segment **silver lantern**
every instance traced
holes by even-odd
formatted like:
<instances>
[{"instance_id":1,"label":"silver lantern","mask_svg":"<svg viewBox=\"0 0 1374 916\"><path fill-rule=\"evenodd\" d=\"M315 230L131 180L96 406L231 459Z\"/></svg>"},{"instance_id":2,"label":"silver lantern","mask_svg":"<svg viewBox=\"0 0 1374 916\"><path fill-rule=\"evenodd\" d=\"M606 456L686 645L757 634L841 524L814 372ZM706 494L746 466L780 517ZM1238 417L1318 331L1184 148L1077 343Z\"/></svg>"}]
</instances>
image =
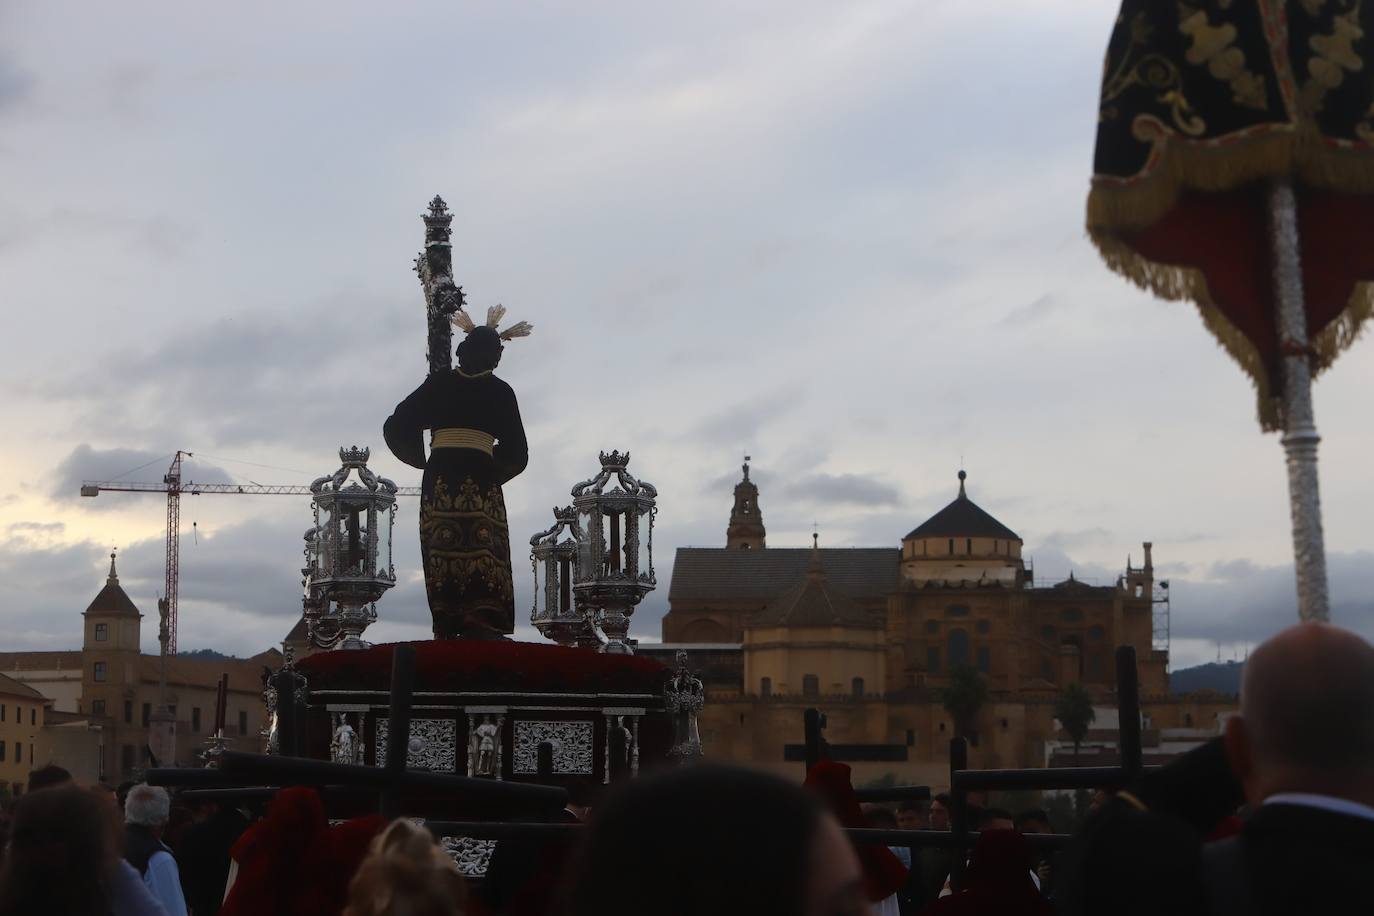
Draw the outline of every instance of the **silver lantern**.
<instances>
[{"instance_id":1,"label":"silver lantern","mask_svg":"<svg viewBox=\"0 0 1374 916\"><path fill-rule=\"evenodd\" d=\"M392 481L377 476L365 466L371 450L355 447L339 450L342 466L331 475L318 478L310 485L315 524L306 534L304 611L312 642L323 648L363 648L362 632L376 619L375 602L396 582L391 549L397 487Z\"/></svg>"},{"instance_id":2,"label":"silver lantern","mask_svg":"<svg viewBox=\"0 0 1374 916\"><path fill-rule=\"evenodd\" d=\"M601 470L596 476L573 487L572 492L580 537L573 586L574 600L588 621L605 636L602 651L615 654L633 654L627 639L630 616L643 597L657 586L652 560L652 537L657 489L647 482L636 480L627 470L630 453L600 453Z\"/></svg>"},{"instance_id":3,"label":"silver lantern","mask_svg":"<svg viewBox=\"0 0 1374 916\"><path fill-rule=\"evenodd\" d=\"M578 609L573 590L578 561L579 545L583 539L575 508L553 509L556 524L530 538L532 570L535 587L535 597L530 620L543 636L561 645L572 646L584 638L584 614Z\"/></svg>"}]
</instances>

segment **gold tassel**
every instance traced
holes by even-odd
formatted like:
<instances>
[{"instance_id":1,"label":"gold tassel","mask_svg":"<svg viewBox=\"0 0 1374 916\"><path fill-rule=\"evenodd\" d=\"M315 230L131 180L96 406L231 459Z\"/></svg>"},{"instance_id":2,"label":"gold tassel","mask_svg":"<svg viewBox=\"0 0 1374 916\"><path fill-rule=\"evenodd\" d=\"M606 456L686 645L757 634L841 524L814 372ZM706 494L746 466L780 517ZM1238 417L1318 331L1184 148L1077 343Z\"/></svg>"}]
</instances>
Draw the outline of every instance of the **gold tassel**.
<instances>
[{"instance_id":1,"label":"gold tassel","mask_svg":"<svg viewBox=\"0 0 1374 916\"><path fill-rule=\"evenodd\" d=\"M516 324L508 328L499 335L502 340L508 341L520 337L526 337L530 335L534 326L525 321L521 321Z\"/></svg>"},{"instance_id":2,"label":"gold tassel","mask_svg":"<svg viewBox=\"0 0 1374 916\"><path fill-rule=\"evenodd\" d=\"M506 308L500 304L488 307L486 319L486 326L492 329L496 329L506 312Z\"/></svg>"},{"instance_id":3,"label":"gold tassel","mask_svg":"<svg viewBox=\"0 0 1374 916\"><path fill-rule=\"evenodd\" d=\"M471 318L461 307L454 315L451 320L452 324L466 333L470 333L476 327Z\"/></svg>"}]
</instances>

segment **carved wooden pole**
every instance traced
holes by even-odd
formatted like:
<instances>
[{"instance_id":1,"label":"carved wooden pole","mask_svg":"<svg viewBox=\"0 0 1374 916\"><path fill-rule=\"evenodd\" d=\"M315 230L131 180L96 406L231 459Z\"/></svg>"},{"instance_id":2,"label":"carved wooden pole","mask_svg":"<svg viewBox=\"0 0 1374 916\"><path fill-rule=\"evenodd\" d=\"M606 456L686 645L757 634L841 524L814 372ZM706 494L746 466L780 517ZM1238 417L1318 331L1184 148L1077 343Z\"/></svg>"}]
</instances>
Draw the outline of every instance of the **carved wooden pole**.
<instances>
[{"instance_id":1,"label":"carved wooden pole","mask_svg":"<svg viewBox=\"0 0 1374 916\"><path fill-rule=\"evenodd\" d=\"M422 216L426 227L425 247L416 260L415 269L420 279L425 298L427 319L427 356L429 374L451 370L453 349L451 319L465 301L462 290L454 283L452 269L451 228L452 216L442 198L436 195L430 203L428 213Z\"/></svg>"}]
</instances>

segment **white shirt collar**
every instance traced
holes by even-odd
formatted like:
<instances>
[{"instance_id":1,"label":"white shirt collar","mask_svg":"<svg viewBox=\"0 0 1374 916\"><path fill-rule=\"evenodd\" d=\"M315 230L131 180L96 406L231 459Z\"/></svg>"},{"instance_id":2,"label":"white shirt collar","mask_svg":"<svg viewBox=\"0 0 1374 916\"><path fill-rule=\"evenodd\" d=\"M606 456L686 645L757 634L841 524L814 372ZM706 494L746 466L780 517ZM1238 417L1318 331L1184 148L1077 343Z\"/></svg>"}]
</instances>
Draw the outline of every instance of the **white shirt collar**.
<instances>
[{"instance_id":1,"label":"white shirt collar","mask_svg":"<svg viewBox=\"0 0 1374 916\"><path fill-rule=\"evenodd\" d=\"M1374 807L1346 799L1313 793L1285 792L1272 795L1264 799L1262 805L1277 804L1289 804L1316 808L1340 814L1374 821Z\"/></svg>"}]
</instances>

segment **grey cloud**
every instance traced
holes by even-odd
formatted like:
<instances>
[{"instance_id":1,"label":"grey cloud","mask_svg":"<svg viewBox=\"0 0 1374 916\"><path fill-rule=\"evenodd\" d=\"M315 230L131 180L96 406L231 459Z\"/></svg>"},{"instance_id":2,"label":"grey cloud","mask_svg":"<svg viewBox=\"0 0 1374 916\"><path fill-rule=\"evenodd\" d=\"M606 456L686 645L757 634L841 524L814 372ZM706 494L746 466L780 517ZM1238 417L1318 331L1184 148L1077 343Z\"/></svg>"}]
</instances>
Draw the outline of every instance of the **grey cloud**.
<instances>
[{"instance_id":1,"label":"grey cloud","mask_svg":"<svg viewBox=\"0 0 1374 916\"><path fill-rule=\"evenodd\" d=\"M1046 547L1052 547L1066 550L1110 543L1113 537L1112 532L1102 527L1094 527L1085 529L1058 531L1053 531L1045 535L1040 539L1040 543Z\"/></svg>"},{"instance_id":2,"label":"grey cloud","mask_svg":"<svg viewBox=\"0 0 1374 916\"><path fill-rule=\"evenodd\" d=\"M11 535L25 533L32 533L52 535L63 533L66 527L63 522L48 522L20 521L8 525L7 530Z\"/></svg>"},{"instance_id":3,"label":"grey cloud","mask_svg":"<svg viewBox=\"0 0 1374 916\"><path fill-rule=\"evenodd\" d=\"M52 474L51 497L63 503L80 500L80 484L86 480L104 481L116 478L132 482L160 482L171 463L172 455L131 448L97 449L83 442L59 462ZM202 483L229 483L233 480L225 471L211 464L192 458L183 461L182 480ZM111 508L118 503L107 497L91 501L91 508Z\"/></svg>"},{"instance_id":4,"label":"grey cloud","mask_svg":"<svg viewBox=\"0 0 1374 916\"><path fill-rule=\"evenodd\" d=\"M1261 566L1243 559L1213 566L1214 579L1201 581L1175 578L1171 580L1172 632L1181 638L1198 638L1227 643L1257 642L1297 621L1295 581L1292 564ZM1327 558L1332 622L1374 640L1374 552L1329 552Z\"/></svg>"},{"instance_id":5,"label":"grey cloud","mask_svg":"<svg viewBox=\"0 0 1374 916\"><path fill-rule=\"evenodd\" d=\"M0 54L0 114L11 108L15 107L32 93L35 82L32 76L13 62Z\"/></svg>"},{"instance_id":6,"label":"grey cloud","mask_svg":"<svg viewBox=\"0 0 1374 916\"><path fill-rule=\"evenodd\" d=\"M781 490L781 496L793 501L821 504L850 504L874 507L891 506L899 502L900 494L898 488L875 475L814 473L787 483Z\"/></svg>"},{"instance_id":7,"label":"grey cloud","mask_svg":"<svg viewBox=\"0 0 1374 916\"><path fill-rule=\"evenodd\" d=\"M769 396L756 397L738 401L702 420L693 431L693 438L708 444L735 447L743 447L759 441L761 432L771 424L795 411L798 400L795 395L774 394Z\"/></svg>"},{"instance_id":8,"label":"grey cloud","mask_svg":"<svg viewBox=\"0 0 1374 916\"><path fill-rule=\"evenodd\" d=\"M1063 309L1066 303L1061 299L1050 293L1045 293L1026 305L1021 306L1007 313L1001 320L1001 324L1008 327L1015 327L1033 324L1043 320L1057 311Z\"/></svg>"}]
</instances>

